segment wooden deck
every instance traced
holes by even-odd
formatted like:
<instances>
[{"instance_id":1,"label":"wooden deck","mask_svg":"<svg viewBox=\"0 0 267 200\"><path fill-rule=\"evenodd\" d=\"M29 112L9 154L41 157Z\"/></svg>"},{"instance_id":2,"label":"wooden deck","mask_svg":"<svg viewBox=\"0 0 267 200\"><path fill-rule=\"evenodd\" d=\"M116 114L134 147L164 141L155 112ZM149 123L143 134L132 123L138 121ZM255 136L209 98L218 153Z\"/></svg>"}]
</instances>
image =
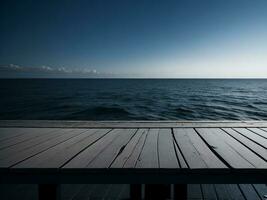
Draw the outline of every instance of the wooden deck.
<instances>
[{"instance_id":1,"label":"wooden deck","mask_svg":"<svg viewBox=\"0 0 267 200\"><path fill-rule=\"evenodd\" d=\"M27 121L0 121L0 170L3 182L17 182L26 181L33 184L37 181L45 182L49 180L55 182L78 183L166 183L170 182L175 183L267 183L267 122L261 122L170 122L89 122ZM17 177L25 177L19 180Z\"/></svg>"},{"instance_id":2,"label":"wooden deck","mask_svg":"<svg viewBox=\"0 0 267 200\"><path fill-rule=\"evenodd\" d=\"M151 183L166 184L206 184L210 183L237 184L258 184L267 182L267 121L239 122L230 121L220 122L178 122L172 121L160 122L111 122L69 121L0 121L0 183L65 184L95 184L99 183L112 184L116 183L129 184L147 184Z\"/></svg>"}]
</instances>

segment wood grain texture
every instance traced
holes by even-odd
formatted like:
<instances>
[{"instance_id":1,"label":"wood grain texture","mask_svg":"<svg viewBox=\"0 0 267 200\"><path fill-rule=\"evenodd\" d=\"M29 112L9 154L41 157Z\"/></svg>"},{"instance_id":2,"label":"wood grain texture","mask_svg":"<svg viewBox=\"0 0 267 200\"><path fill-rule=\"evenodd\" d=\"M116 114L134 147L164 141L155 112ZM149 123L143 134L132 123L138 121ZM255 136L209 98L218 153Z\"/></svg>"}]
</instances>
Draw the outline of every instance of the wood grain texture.
<instances>
[{"instance_id":1,"label":"wood grain texture","mask_svg":"<svg viewBox=\"0 0 267 200\"><path fill-rule=\"evenodd\" d=\"M150 129L148 132L148 133L144 146L136 164L136 168L159 168L159 160L158 149L158 145L159 129Z\"/></svg>"},{"instance_id":2,"label":"wood grain texture","mask_svg":"<svg viewBox=\"0 0 267 200\"><path fill-rule=\"evenodd\" d=\"M239 133L251 140L262 146L263 148L267 149L267 139L249 130L245 128L234 128L234 130L235 130Z\"/></svg>"},{"instance_id":3,"label":"wood grain texture","mask_svg":"<svg viewBox=\"0 0 267 200\"><path fill-rule=\"evenodd\" d=\"M171 129L161 129L159 130L158 143L158 149L159 163L159 167L162 168L179 168L179 164L175 151L174 140Z\"/></svg>"},{"instance_id":4,"label":"wood grain texture","mask_svg":"<svg viewBox=\"0 0 267 200\"><path fill-rule=\"evenodd\" d=\"M103 152L107 148L119 138L121 133L125 130L121 129L114 129L103 137L92 145L87 148L82 152L80 153L75 157L68 163L63 167L65 168L87 168L87 166ZM106 169L109 166L105 166Z\"/></svg>"},{"instance_id":5,"label":"wood grain texture","mask_svg":"<svg viewBox=\"0 0 267 200\"><path fill-rule=\"evenodd\" d=\"M143 146L143 142L141 141L144 141L146 130L144 129L139 129L130 141L121 152L114 161L110 167L113 168L121 168L125 166L126 162L128 163L127 166L130 167L134 168L138 157L140 152L141 151L140 146L142 147ZM132 161L128 160L131 159ZM135 154L133 153L136 152ZM139 152L138 150L139 148Z\"/></svg>"},{"instance_id":6,"label":"wood grain texture","mask_svg":"<svg viewBox=\"0 0 267 200\"><path fill-rule=\"evenodd\" d=\"M77 136L70 139L53 147L22 162L14 166L14 168L30 168L28 167L37 168L58 168L60 167L68 161L74 156L88 146L97 140L107 132L109 130L98 130L99 133L97 135L95 129L85 130L80 129L74 131L81 132L83 133L78 135Z\"/></svg>"},{"instance_id":7,"label":"wood grain texture","mask_svg":"<svg viewBox=\"0 0 267 200\"><path fill-rule=\"evenodd\" d=\"M230 166L233 168L261 168L265 166L266 162L260 160L260 158L255 157L255 155L245 147L240 144L236 141L231 138L230 136L228 137L224 131L220 129L214 128L206 129L208 128L198 128L197 130L198 132L212 149ZM252 160L256 160L257 162L256 164L251 161Z\"/></svg>"},{"instance_id":8,"label":"wood grain texture","mask_svg":"<svg viewBox=\"0 0 267 200\"><path fill-rule=\"evenodd\" d=\"M34 145L30 145L26 148L27 147L23 148L23 145L17 145L13 146L10 148L0 151L0 167L10 167L15 164L27 159L44 151L71 138L76 136L81 133L80 131L69 129L60 129L62 130L58 130L55 134L55 137L50 138L40 143L38 143Z\"/></svg>"},{"instance_id":9,"label":"wood grain texture","mask_svg":"<svg viewBox=\"0 0 267 200\"><path fill-rule=\"evenodd\" d=\"M0 180L14 182L23 180L33 183L49 179L54 183L67 180L74 183L81 181L85 183L110 183L106 176L117 183L123 183L127 182L135 184L140 184L139 180L148 183L154 182L161 183L173 182L178 184L185 183L260 183L266 182L267 168L266 128L258 125L266 122L177 122L173 121L163 122L132 122L128 121L122 122L117 121L113 122L63 121L34 121L34 126L40 126L45 128L17 128L23 122L13 121L18 126L11 128L4 127L0 128ZM225 191L223 186L213 186L216 197ZM207 185L198 185L204 195ZM253 186L257 194L262 190ZM237 191L237 187L232 187L231 191ZM104 128L109 127L123 127L121 128ZM50 128L44 127L51 124ZM210 198L214 197L214 192Z\"/></svg>"},{"instance_id":10,"label":"wood grain texture","mask_svg":"<svg viewBox=\"0 0 267 200\"><path fill-rule=\"evenodd\" d=\"M208 147L204 142L198 135L195 130L190 128L185 128L187 129L174 129L174 135L178 145L180 148L184 157L190 168L194 169L197 168L226 168L226 167L216 156Z\"/></svg>"},{"instance_id":11,"label":"wood grain texture","mask_svg":"<svg viewBox=\"0 0 267 200\"><path fill-rule=\"evenodd\" d=\"M248 148L263 159L267 162L267 149L264 148L253 141L249 139L241 134L240 134L236 131L230 128L223 128L224 131L235 139Z\"/></svg>"}]
</instances>

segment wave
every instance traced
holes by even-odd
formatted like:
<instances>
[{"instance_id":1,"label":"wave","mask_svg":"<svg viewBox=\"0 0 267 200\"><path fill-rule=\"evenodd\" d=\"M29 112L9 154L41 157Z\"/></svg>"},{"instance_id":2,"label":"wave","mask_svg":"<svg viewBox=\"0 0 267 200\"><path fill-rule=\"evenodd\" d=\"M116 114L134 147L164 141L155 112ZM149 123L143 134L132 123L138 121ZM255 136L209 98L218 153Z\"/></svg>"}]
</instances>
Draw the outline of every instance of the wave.
<instances>
[{"instance_id":1,"label":"wave","mask_svg":"<svg viewBox=\"0 0 267 200\"><path fill-rule=\"evenodd\" d=\"M251 120L256 119L267 120L267 80L158 80L126 80L85 80L81 81L63 80L54 81L48 80L34 80L20 81L20 87L14 87L18 85L17 80L6 80L1 84L0 107L0 119L47 119L100 120L210 120L219 120L224 119Z\"/></svg>"},{"instance_id":2,"label":"wave","mask_svg":"<svg viewBox=\"0 0 267 200\"><path fill-rule=\"evenodd\" d=\"M131 117L131 113L127 111L127 110L123 108L103 106L98 106L94 107L91 107L78 112L73 113L69 116L65 118L68 119L78 119L85 120L83 119L98 120L104 120L119 119L123 120L124 119L130 119Z\"/></svg>"}]
</instances>

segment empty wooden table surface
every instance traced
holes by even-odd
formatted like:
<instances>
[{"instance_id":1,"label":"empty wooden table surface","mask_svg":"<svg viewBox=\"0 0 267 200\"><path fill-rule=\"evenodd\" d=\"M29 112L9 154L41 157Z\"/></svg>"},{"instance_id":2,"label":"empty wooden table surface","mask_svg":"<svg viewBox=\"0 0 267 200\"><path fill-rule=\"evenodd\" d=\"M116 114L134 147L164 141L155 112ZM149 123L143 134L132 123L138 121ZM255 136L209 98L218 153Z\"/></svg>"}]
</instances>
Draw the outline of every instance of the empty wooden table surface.
<instances>
[{"instance_id":1,"label":"empty wooden table surface","mask_svg":"<svg viewBox=\"0 0 267 200\"><path fill-rule=\"evenodd\" d=\"M0 121L0 183L27 183L50 184L75 183L101 183L156 184L221 183L267 183L267 123L263 121L245 122L228 121L224 122L178 122L174 121L142 122L117 122L67 121Z\"/></svg>"}]
</instances>

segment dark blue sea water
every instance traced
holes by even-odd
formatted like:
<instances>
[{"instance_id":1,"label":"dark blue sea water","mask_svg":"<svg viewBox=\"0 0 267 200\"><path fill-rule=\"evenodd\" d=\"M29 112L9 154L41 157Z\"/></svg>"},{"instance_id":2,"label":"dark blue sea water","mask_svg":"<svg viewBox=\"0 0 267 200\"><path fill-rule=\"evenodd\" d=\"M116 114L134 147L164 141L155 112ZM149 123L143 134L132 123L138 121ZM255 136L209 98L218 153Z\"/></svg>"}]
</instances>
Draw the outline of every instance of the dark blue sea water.
<instances>
[{"instance_id":1,"label":"dark blue sea water","mask_svg":"<svg viewBox=\"0 0 267 200\"><path fill-rule=\"evenodd\" d=\"M83 120L267 120L267 80L210 80L198 79L194 80L170 79L20 79L16 80L0 80L0 119L60 119Z\"/></svg>"}]
</instances>

